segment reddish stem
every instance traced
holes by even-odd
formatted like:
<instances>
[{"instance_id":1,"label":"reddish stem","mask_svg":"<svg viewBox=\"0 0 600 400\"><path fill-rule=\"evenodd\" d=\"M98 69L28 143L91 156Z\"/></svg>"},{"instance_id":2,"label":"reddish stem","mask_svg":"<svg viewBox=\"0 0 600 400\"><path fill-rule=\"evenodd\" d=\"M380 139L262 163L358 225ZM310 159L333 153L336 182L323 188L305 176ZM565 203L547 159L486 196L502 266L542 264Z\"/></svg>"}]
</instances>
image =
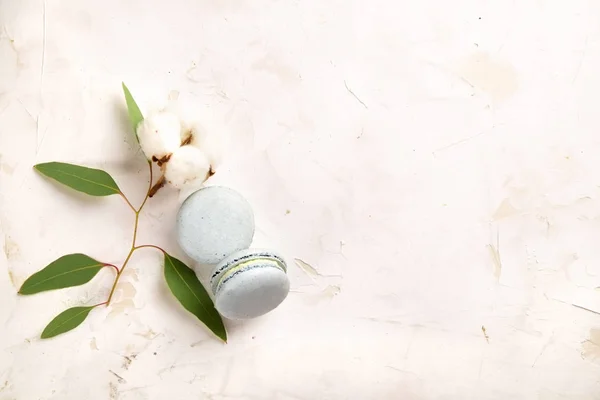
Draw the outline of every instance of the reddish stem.
<instances>
[{"instance_id":1,"label":"reddish stem","mask_svg":"<svg viewBox=\"0 0 600 400\"><path fill-rule=\"evenodd\" d=\"M116 271L117 275L119 273L119 269L116 265L107 263L105 263L104 266L109 267L113 267Z\"/></svg>"}]
</instances>

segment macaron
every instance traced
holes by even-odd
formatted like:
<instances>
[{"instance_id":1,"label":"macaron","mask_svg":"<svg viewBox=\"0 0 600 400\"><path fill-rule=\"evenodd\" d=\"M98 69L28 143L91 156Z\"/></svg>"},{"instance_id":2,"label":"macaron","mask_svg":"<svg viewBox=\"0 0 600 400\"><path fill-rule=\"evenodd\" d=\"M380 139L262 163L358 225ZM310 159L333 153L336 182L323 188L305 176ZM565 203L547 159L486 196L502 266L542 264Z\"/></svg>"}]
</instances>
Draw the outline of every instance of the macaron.
<instances>
[{"instance_id":1,"label":"macaron","mask_svg":"<svg viewBox=\"0 0 600 400\"><path fill-rule=\"evenodd\" d=\"M287 266L283 257L270 250L262 249L246 249L235 253L222 260L216 267L211 276L210 283L212 291L215 296L215 306L221 315L229 319L237 320L255 318L270 312L281 304L288 295L290 286L287 274Z\"/></svg>"},{"instance_id":2,"label":"macaron","mask_svg":"<svg viewBox=\"0 0 600 400\"><path fill-rule=\"evenodd\" d=\"M202 264L216 264L229 255L249 247L254 236L255 226L253 211L249 203L241 194L230 188L219 186L213 186L200 189L189 196L183 203L178 211L176 223L176 232L178 243L189 257Z\"/></svg>"}]
</instances>

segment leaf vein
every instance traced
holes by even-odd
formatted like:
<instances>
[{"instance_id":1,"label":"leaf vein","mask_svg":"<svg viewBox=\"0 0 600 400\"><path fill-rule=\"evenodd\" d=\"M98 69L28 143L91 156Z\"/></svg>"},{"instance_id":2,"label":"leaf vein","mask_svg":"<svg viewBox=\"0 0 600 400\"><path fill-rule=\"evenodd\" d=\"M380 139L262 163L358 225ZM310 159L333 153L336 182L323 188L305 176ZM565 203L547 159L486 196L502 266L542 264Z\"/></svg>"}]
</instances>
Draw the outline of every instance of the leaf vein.
<instances>
[{"instance_id":1,"label":"leaf vein","mask_svg":"<svg viewBox=\"0 0 600 400\"><path fill-rule=\"evenodd\" d=\"M187 283L183 277L179 272L172 261L170 256L168 256L169 261L171 264L175 272L176 272L178 276L184 284L189 290L196 299L201 306L211 319L212 320L218 323L219 321L215 319L211 312L209 311L203 303L198 297L194 291Z\"/></svg>"},{"instance_id":2,"label":"leaf vein","mask_svg":"<svg viewBox=\"0 0 600 400\"><path fill-rule=\"evenodd\" d=\"M120 190L115 189L114 187L103 184L92 180L86 179L80 176L56 169L55 172L58 173L62 174L90 183L107 188L112 190L116 193L120 193Z\"/></svg>"},{"instance_id":3,"label":"leaf vein","mask_svg":"<svg viewBox=\"0 0 600 400\"><path fill-rule=\"evenodd\" d=\"M96 265L92 265L79 268L75 269L69 271L54 275L48 278L38 282L30 285L29 287L31 288L39 285L48 281L67 274L72 273L78 272L84 270L97 267L101 267L105 264L94 264Z\"/></svg>"},{"instance_id":4,"label":"leaf vein","mask_svg":"<svg viewBox=\"0 0 600 400\"><path fill-rule=\"evenodd\" d=\"M58 330L58 329L70 321L84 313L88 312L90 311L92 307L88 307L76 314L59 324L52 330L52 329L47 332L50 334L51 334Z\"/></svg>"}]
</instances>

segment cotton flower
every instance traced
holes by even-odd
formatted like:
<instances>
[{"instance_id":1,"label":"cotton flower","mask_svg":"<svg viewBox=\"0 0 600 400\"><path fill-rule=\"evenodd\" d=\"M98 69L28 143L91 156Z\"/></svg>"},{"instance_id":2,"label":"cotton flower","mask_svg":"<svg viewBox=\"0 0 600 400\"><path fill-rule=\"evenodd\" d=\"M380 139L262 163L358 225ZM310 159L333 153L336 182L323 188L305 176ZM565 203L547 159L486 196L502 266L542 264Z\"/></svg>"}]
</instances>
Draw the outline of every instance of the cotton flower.
<instances>
[{"instance_id":1,"label":"cotton flower","mask_svg":"<svg viewBox=\"0 0 600 400\"><path fill-rule=\"evenodd\" d=\"M197 148L189 145L185 145L175 150L168 161L164 166L164 175L167 182L173 186L180 189L188 184L195 183L202 183L209 177L210 163L205 154Z\"/></svg>"},{"instance_id":2,"label":"cotton flower","mask_svg":"<svg viewBox=\"0 0 600 400\"><path fill-rule=\"evenodd\" d=\"M197 122L192 124L189 131L190 139L190 145L203 151L206 155L210 163L212 172L222 163L223 147L223 142L222 131L211 130L209 125Z\"/></svg>"},{"instance_id":3,"label":"cotton flower","mask_svg":"<svg viewBox=\"0 0 600 400\"><path fill-rule=\"evenodd\" d=\"M181 143L188 144L201 150L207 156L213 172L222 161L226 131L225 125L215 117L215 110L199 105L194 105L193 102L172 101L166 109L179 117L181 124L180 137Z\"/></svg>"},{"instance_id":4,"label":"cotton flower","mask_svg":"<svg viewBox=\"0 0 600 400\"><path fill-rule=\"evenodd\" d=\"M149 114L137 127L137 133L140 143L141 148L148 159L154 161L160 161L164 162L180 146L181 124L177 115L167 111L161 111Z\"/></svg>"}]
</instances>

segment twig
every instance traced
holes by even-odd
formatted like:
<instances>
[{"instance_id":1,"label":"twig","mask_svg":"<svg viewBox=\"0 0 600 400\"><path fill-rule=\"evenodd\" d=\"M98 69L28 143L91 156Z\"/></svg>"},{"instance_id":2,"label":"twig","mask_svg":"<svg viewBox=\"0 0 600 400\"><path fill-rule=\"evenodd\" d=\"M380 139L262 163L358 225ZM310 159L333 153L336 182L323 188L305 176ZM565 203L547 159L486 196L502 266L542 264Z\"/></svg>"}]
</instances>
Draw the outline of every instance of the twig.
<instances>
[{"instance_id":1,"label":"twig","mask_svg":"<svg viewBox=\"0 0 600 400\"><path fill-rule=\"evenodd\" d=\"M148 197L153 197L158 191L160 189L165 186L166 182L164 175L162 175L158 180L154 186L149 190Z\"/></svg>"},{"instance_id":2,"label":"twig","mask_svg":"<svg viewBox=\"0 0 600 400\"><path fill-rule=\"evenodd\" d=\"M490 343L489 336L487 334L485 326L482 325L481 328L482 331L485 339L488 344Z\"/></svg>"},{"instance_id":3,"label":"twig","mask_svg":"<svg viewBox=\"0 0 600 400\"><path fill-rule=\"evenodd\" d=\"M152 187L153 174L152 169L152 164L148 163L149 166L150 178L149 188L144 199L142 203L137 210L126 197L121 193L122 196L126 201L135 214L135 220L134 225L132 242L130 250L120 270L117 268L118 271L106 302L107 307L109 305L121 276L123 273L136 248L136 244L140 213L147 201L150 196L150 192Z\"/></svg>"}]
</instances>

